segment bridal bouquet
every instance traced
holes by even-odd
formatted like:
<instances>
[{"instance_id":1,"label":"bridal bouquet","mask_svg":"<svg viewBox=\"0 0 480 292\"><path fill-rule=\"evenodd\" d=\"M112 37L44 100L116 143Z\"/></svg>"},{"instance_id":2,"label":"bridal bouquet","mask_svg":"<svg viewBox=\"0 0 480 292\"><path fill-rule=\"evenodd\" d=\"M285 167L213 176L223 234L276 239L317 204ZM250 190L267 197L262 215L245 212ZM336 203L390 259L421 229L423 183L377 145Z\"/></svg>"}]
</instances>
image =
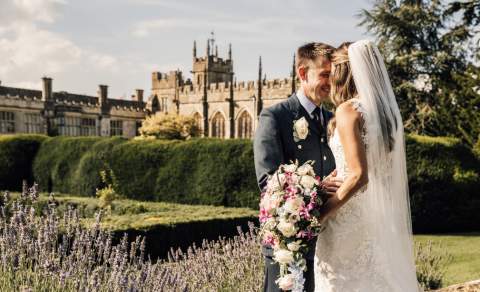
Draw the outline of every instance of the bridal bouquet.
<instances>
[{"instance_id":1,"label":"bridal bouquet","mask_svg":"<svg viewBox=\"0 0 480 292\"><path fill-rule=\"evenodd\" d=\"M320 177L316 177L310 160L300 166L296 163L281 165L277 171L269 177L267 184L261 195L259 221L260 219L260 234L264 244L269 245L273 248L274 254L273 259L280 265L280 276L276 282L282 290L290 290L294 292L302 292L305 280L302 272L307 270L305 256L308 251L308 242L321 232L322 227L318 220L320 213L320 207L326 199L326 194L322 190L322 183Z\"/></svg>"}]
</instances>

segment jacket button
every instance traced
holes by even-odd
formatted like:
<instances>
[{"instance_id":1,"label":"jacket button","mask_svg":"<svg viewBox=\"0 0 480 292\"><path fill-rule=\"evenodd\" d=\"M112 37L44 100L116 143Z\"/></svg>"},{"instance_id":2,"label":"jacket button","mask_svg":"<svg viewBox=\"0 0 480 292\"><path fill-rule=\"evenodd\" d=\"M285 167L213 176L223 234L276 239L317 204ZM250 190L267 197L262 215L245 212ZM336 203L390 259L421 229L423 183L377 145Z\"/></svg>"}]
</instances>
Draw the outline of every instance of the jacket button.
<instances>
[{"instance_id":1,"label":"jacket button","mask_svg":"<svg viewBox=\"0 0 480 292\"><path fill-rule=\"evenodd\" d=\"M302 146L300 145L298 145L298 149L302 149Z\"/></svg>"},{"instance_id":2,"label":"jacket button","mask_svg":"<svg viewBox=\"0 0 480 292\"><path fill-rule=\"evenodd\" d=\"M325 156L322 158L325 160L327 160L327 157Z\"/></svg>"}]
</instances>

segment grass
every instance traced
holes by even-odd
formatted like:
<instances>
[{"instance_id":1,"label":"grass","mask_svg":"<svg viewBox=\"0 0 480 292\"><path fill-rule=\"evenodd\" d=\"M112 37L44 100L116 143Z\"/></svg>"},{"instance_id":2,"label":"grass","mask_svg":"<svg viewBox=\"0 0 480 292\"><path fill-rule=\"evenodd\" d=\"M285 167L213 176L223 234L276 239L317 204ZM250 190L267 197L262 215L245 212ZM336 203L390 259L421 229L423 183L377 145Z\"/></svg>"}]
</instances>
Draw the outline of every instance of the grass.
<instances>
[{"instance_id":1,"label":"grass","mask_svg":"<svg viewBox=\"0 0 480 292\"><path fill-rule=\"evenodd\" d=\"M214 219L230 219L252 217L252 219L258 215L258 211L246 208L230 208L219 206L195 205L189 205L173 203L157 202L148 202L125 199L120 199L113 202L111 208L106 210L102 219L102 227L111 230L146 230L158 225L173 225L181 223L197 222L206 221ZM93 217L96 211L100 210L98 198L89 197L83 197L61 194L55 195L55 199L59 205L58 208L61 211L69 205L73 206L79 210L82 217L89 218L83 221L88 225L94 221ZM42 192L39 199L40 204L46 204L48 200L48 195ZM18 192L11 195L18 196Z\"/></svg>"},{"instance_id":2,"label":"grass","mask_svg":"<svg viewBox=\"0 0 480 292\"><path fill-rule=\"evenodd\" d=\"M440 243L453 257L452 262L446 267L446 271L443 286L447 286L474 280L480 279L480 233L468 233L466 234L432 235L415 235L415 241L424 243L430 240L435 243Z\"/></svg>"}]
</instances>

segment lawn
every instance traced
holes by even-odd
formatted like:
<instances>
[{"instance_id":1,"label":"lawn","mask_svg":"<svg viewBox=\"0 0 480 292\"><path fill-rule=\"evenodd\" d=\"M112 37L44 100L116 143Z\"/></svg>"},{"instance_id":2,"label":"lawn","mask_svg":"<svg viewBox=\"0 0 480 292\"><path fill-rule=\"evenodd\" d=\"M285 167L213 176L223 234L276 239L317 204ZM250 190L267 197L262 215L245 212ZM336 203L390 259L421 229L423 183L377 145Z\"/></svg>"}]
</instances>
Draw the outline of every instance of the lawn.
<instances>
[{"instance_id":1,"label":"lawn","mask_svg":"<svg viewBox=\"0 0 480 292\"><path fill-rule=\"evenodd\" d=\"M458 234L438 235L415 235L415 242L426 242L430 240L435 243L440 243L453 257L452 262L447 266L443 286L448 286L453 284L462 283L473 280L480 279L480 232L475 233Z\"/></svg>"},{"instance_id":2,"label":"lawn","mask_svg":"<svg viewBox=\"0 0 480 292\"><path fill-rule=\"evenodd\" d=\"M229 208L221 206L193 205L159 202L148 202L125 199L114 200L110 209L105 210L102 219L102 227L112 230L145 230L160 225L173 225L183 223L206 221L214 219L231 219L251 217L253 221L258 212L254 210L246 208ZM91 197L84 197L61 194L57 194L54 198L58 204L59 211L63 211L67 205L73 206L79 210L81 217L89 218L84 223L91 224L95 213L100 210L98 199ZM48 195L44 193L40 194L39 203L44 206L48 200ZM14 193L13 196L18 196L18 193Z\"/></svg>"}]
</instances>

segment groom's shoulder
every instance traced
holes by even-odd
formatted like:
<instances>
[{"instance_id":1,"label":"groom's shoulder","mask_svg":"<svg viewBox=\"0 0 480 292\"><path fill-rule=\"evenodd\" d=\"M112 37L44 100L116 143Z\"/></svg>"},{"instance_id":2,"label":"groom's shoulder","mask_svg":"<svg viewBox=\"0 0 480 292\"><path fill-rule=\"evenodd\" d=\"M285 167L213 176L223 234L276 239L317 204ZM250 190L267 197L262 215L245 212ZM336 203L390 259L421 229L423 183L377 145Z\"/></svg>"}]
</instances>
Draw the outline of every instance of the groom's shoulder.
<instances>
[{"instance_id":1,"label":"groom's shoulder","mask_svg":"<svg viewBox=\"0 0 480 292\"><path fill-rule=\"evenodd\" d=\"M291 103L290 99L293 98L293 95L280 102L278 102L268 107L265 107L262 111L263 114L278 116L280 116L290 111Z\"/></svg>"}]
</instances>

